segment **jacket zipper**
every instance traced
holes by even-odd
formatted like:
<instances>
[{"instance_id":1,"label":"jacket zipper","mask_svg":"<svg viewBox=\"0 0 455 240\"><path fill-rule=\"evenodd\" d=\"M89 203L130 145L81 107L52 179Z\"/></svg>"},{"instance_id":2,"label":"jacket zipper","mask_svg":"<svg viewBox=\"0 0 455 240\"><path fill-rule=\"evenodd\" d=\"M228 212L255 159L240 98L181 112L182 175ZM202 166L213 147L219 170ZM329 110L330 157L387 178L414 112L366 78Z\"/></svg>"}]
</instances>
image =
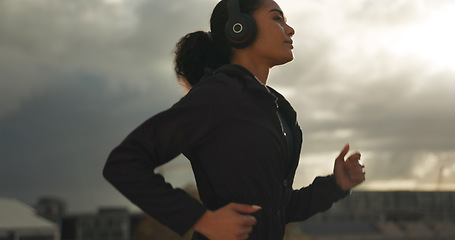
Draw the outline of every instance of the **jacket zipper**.
<instances>
[{"instance_id":1,"label":"jacket zipper","mask_svg":"<svg viewBox=\"0 0 455 240\"><path fill-rule=\"evenodd\" d=\"M285 165L284 163L285 169L285 173L284 173L287 179L287 174L288 168L287 170L288 158L289 158L288 153L288 149L286 137L286 133L280 116L278 112L279 110L278 100L276 96L266 87L268 86L263 85L267 92L276 99L275 102L276 110L275 108L275 113L280 125L282 136L282 141L283 139L285 149L284 150L284 157Z\"/></svg>"},{"instance_id":2,"label":"jacket zipper","mask_svg":"<svg viewBox=\"0 0 455 240\"><path fill-rule=\"evenodd\" d=\"M281 118L278 112L278 110L275 111L275 112L277 116L280 123L281 130L284 137L285 136L286 138L286 133L284 129L284 126L283 126Z\"/></svg>"},{"instance_id":3,"label":"jacket zipper","mask_svg":"<svg viewBox=\"0 0 455 240\"><path fill-rule=\"evenodd\" d=\"M278 98L271 92L267 86L262 84L265 88L269 94L275 98L275 113L277 118L280 125L282 136L282 140L284 143L284 150L283 148L284 154L284 161L283 166L284 164L284 170L283 175L284 173L283 186L284 186L283 190L285 190L288 186L288 164L290 164L289 160L288 151L288 143L286 137L286 133L284 129L283 123L279 113L279 109ZM279 220L283 221L284 217L285 216L281 216L281 209L280 207L277 211L277 215L282 219ZM280 197L278 206L281 206L281 202L284 200ZM280 224L281 230L283 230L282 224L281 226Z\"/></svg>"}]
</instances>

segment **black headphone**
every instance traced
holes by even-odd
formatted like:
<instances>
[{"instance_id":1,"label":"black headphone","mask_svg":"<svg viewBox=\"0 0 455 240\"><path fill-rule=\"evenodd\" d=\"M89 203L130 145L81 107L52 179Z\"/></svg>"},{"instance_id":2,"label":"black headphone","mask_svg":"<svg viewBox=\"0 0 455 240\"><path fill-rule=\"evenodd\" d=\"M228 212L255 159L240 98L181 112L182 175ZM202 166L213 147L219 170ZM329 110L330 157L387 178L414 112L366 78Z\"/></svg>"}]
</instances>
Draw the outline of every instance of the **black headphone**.
<instances>
[{"instance_id":1,"label":"black headphone","mask_svg":"<svg viewBox=\"0 0 455 240\"><path fill-rule=\"evenodd\" d=\"M227 0L228 20L225 29L225 34L228 39L231 46L235 48L243 48L247 46L253 42L256 36L257 31L257 27L255 22L253 18L249 15L245 14L240 11L239 0Z\"/></svg>"}]
</instances>

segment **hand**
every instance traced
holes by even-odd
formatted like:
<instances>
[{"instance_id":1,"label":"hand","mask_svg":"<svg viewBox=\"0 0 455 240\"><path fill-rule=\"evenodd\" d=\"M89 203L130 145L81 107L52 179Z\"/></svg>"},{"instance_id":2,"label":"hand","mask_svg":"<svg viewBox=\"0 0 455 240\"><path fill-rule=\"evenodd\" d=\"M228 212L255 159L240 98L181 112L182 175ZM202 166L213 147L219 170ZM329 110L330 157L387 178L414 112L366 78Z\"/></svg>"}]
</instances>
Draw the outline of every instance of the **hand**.
<instances>
[{"instance_id":1,"label":"hand","mask_svg":"<svg viewBox=\"0 0 455 240\"><path fill-rule=\"evenodd\" d=\"M360 163L360 159L361 153L357 152L349 156L346 161L344 159L350 147L348 143L341 152L335 161L334 169L334 173L335 179L338 185L345 191L349 190L363 182L365 179L365 169L364 165Z\"/></svg>"},{"instance_id":2,"label":"hand","mask_svg":"<svg viewBox=\"0 0 455 240\"><path fill-rule=\"evenodd\" d=\"M211 211L207 210L201 218L196 223L193 228L196 231L202 234L211 240L246 240L253 227L257 222L254 216L249 215L261 209L261 207L234 203L231 203L215 211Z\"/></svg>"}]
</instances>

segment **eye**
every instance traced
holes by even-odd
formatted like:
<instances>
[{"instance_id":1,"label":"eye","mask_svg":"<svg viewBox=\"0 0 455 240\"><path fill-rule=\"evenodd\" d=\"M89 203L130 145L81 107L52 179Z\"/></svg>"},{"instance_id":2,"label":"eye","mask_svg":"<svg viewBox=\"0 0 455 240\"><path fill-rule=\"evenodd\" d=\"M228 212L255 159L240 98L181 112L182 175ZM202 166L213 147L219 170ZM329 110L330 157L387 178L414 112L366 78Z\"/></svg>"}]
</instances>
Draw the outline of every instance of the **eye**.
<instances>
[{"instance_id":1,"label":"eye","mask_svg":"<svg viewBox=\"0 0 455 240\"><path fill-rule=\"evenodd\" d=\"M279 16L275 16L273 19L276 21L281 22L284 20L283 17Z\"/></svg>"}]
</instances>

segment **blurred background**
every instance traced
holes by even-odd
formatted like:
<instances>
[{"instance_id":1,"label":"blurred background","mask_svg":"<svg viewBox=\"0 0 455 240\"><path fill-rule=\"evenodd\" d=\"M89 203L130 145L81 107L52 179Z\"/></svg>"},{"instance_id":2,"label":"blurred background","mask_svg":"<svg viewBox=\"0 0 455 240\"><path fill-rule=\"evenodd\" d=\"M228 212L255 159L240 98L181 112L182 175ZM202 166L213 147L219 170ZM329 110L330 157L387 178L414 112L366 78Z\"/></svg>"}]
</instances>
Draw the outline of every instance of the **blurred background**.
<instances>
[{"instance_id":1,"label":"blurred background","mask_svg":"<svg viewBox=\"0 0 455 240\"><path fill-rule=\"evenodd\" d=\"M187 33L199 30L208 31L210 14L218 0L0 0L0 197L16 199L28 205L35 205L44 195L64 199L67 213L93 212L104 206L123 206L132 211L138 211L102 178L102 168L109 152L135 127L153 115L168 108L185 94L173 71L173 50L178 39ZM348 0L344 1L316 0L277 0L294 30L295 61L272 69L268 84L284 94L299 114L299 122L304 132L304 142L300 164L295 179L294 188L309 185L315 176L332 173L334 159L345 144L350 142L352 151L361 151L368 178L356 191L367 192L401 191L420 192L455 192L455 33L452 29L455 22L455 2L445 0ZM191 189L195 181L186 158L180 157L158 169L174 186Z\"/></svg>"}]
</instances>

